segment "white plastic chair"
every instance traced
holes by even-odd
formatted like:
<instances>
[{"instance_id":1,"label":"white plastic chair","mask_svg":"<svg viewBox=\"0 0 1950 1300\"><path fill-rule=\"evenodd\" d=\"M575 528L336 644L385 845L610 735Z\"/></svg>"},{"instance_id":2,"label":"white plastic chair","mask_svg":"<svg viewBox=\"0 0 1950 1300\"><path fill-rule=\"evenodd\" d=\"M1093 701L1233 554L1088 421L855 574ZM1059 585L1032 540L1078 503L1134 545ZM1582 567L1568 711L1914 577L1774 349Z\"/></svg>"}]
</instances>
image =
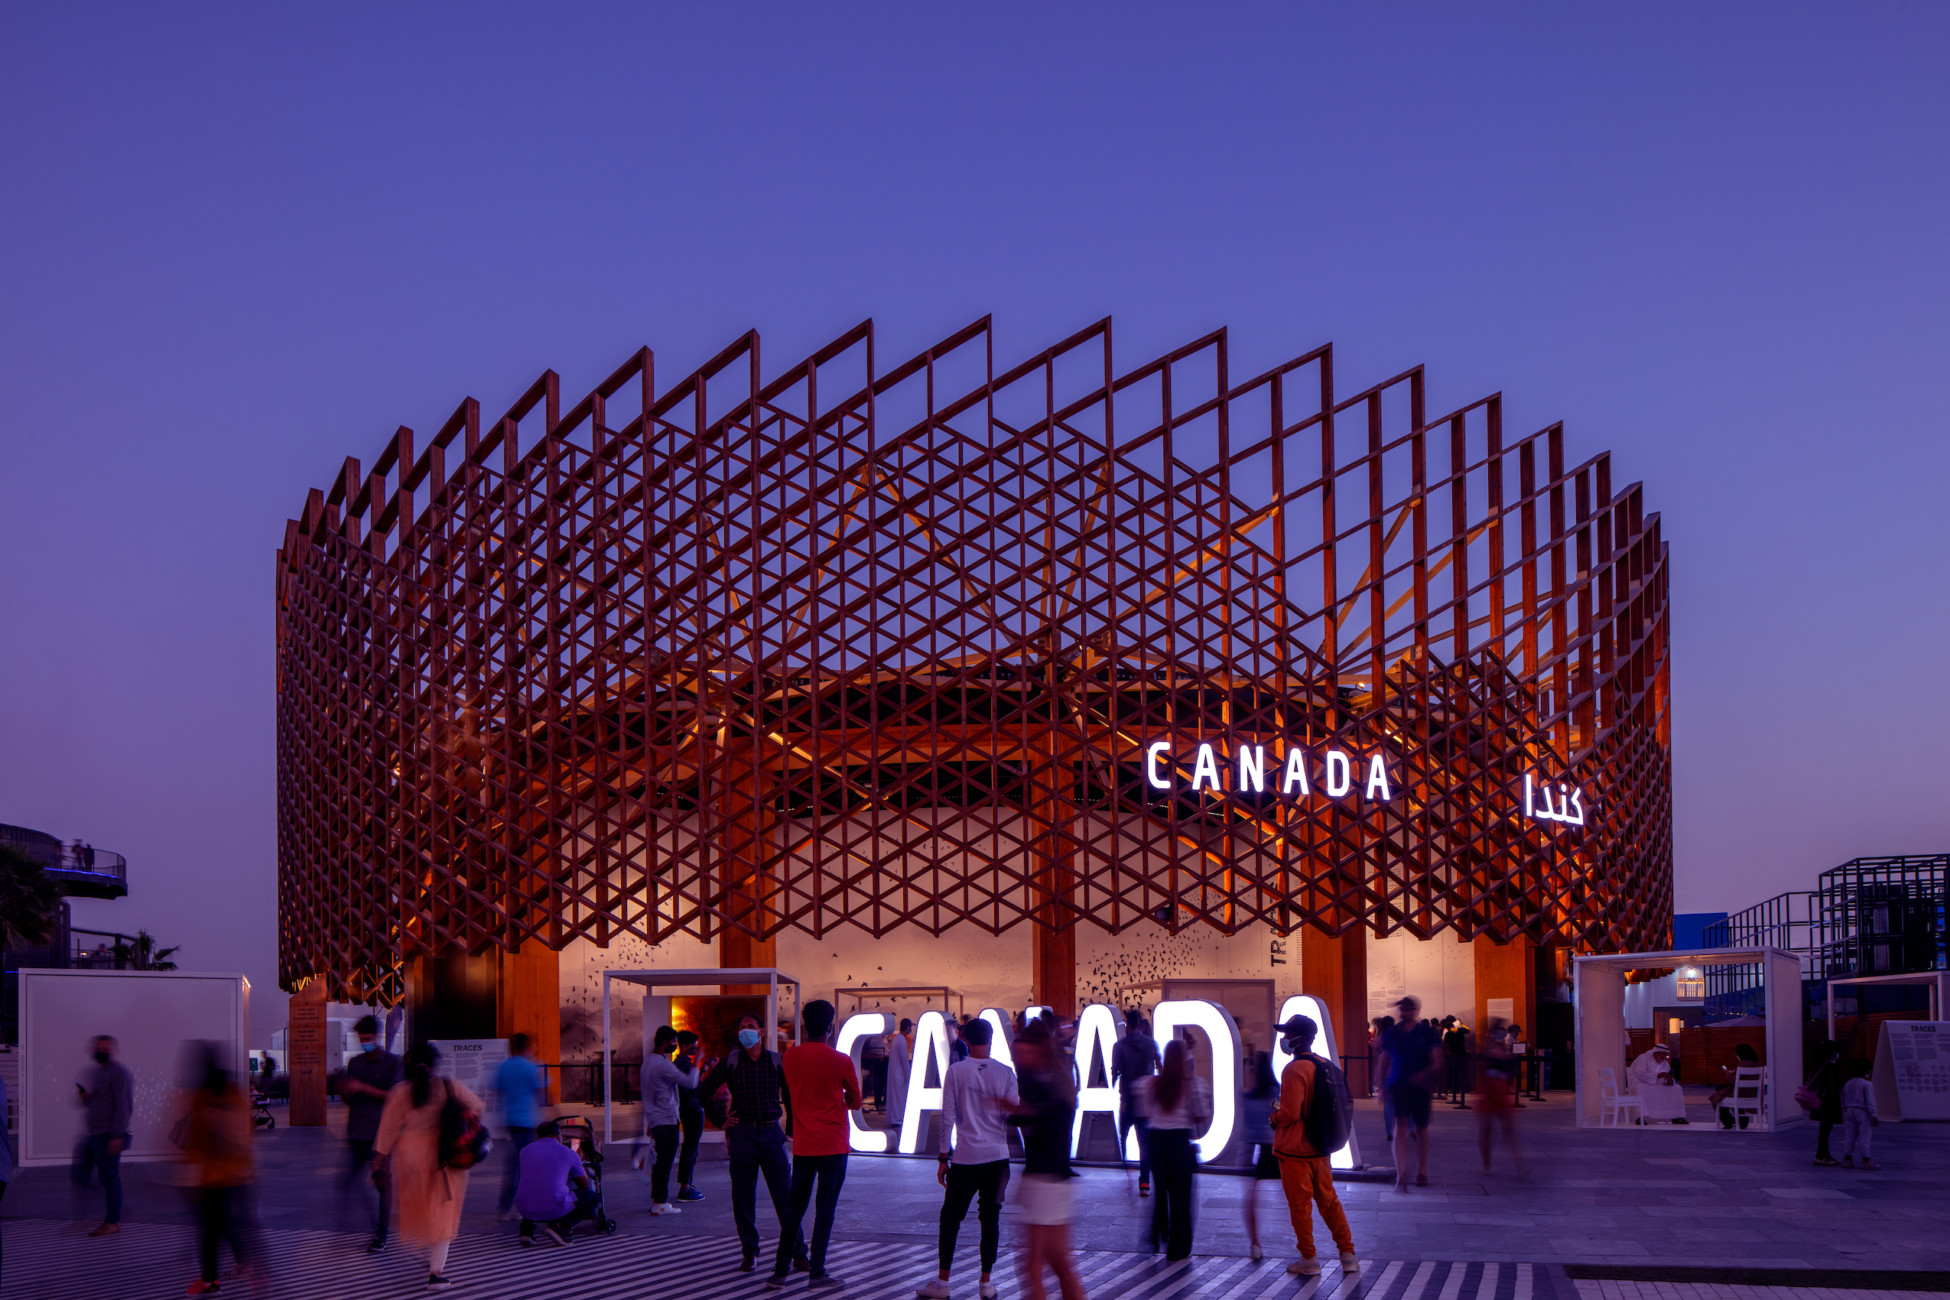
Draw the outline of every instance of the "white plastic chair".
<instances>
[{"instance_id":1,"label":"white plastic chair","mask_svg":"<svg viewBox=\"0 0 1950 1300\"><path fill-rule=\"evenodd\" d=\"M1603 1067L1598 1070L1600 1083L1602 1107L1600 1125L1616 1127L1621 1116L1628 1110L1636 1120L1642 1113L1642 1099L1635 1095L1621 1094L1618 1088L1614 1068Z\"/></svg>"},{"instance_id":2,"label":"white plastic chair","mask_svg":"<svg viewBox=\"0 0 1950 1300\"><path fill-rule=\"evenodd\" d=\"M1732 1093L1720 1102L1718 1110L1731 1115L1738 1126L1742 1115L1752 1115L1755 1129L1764 1127L1765 1068L1760 1066L1736 1067Z\"/></svg>"}]
</instances>

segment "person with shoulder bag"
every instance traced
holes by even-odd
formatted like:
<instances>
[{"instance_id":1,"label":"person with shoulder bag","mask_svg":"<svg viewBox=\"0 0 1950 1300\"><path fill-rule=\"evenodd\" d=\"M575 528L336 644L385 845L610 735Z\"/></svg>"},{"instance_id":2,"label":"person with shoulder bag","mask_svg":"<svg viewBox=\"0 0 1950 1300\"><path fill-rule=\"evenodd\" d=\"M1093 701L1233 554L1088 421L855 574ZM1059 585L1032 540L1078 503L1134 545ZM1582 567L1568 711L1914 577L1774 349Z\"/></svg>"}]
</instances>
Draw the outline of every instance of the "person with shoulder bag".
<instances>
[{"instance_id":1,"label":"person with shoulder bag","mask_svg":"<svg viewBox=\"0 0 1950 1300\"><path fill-rule=\"evenodd\" d=\"M1842 1163L1831 1154L1830 1146L1832 1131L1843 1119L1841 1092L1845 1079L1841 1064L1841 1047L1839 1043L1824 1040L1816 1049L1817 1064L1802 1088L1795 1093L1796 1102L1818 1123L1817 1148L1813 1164L1822 1167L1837 1167Z\"/></svg>"},{"instance_id":2,"label":"person with shoulder bag","mask_svg":"<svg viewBox=\"0 0 1950 1300\"><path fill-rule=\"evenodd\" d=\"M390 1179L403 1240L428 1251L428 1289L444 1289L452 1284L444 1272L449 1248L457 1234L470 1170L491 1146L481 1120L486 1108L481 1098L464 1084L435 1076L439 1054L429 1043L410 1047L404 1058L405 1077L388 1095L375 1144L375 1180Z\"/></svg>"}]
</instances>

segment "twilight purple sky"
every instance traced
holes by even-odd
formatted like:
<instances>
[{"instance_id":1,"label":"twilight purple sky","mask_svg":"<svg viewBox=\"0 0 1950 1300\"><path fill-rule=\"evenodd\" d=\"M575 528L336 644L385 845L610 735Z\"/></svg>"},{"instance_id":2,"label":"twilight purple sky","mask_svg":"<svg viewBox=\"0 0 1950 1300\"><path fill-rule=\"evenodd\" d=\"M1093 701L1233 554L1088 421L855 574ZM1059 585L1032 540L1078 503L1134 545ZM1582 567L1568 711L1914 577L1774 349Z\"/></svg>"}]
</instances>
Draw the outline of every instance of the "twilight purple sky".
<instances>
[{"instance_id":1,"label":"twilight purple sky","mask_svg":"<svg viewBox=\"0 0 1950 1300\"><path fill-rule=\"evenodd\" d=\"M1672 546L1678 899L1682 911L1745 906L1852 856L1950 848L1944 481L1950 464L1941 387L1950 343L1950 9L1937 5L1219 7L590 6L7 6L0 28L0 818L127 853L132 895L77 907L77 922L182 942L184 968L249 973L259 1043L284 1019L275 981L272 563L284 522L350 453L370 463L396 423L430 433L467 393L494 415L551 365L569 403L642 343L676 376L754 325L779 362L872 315L884 357L901 356L985 312L997 317L999 362L1011 362L1108 313L1131 361L1228 324L1238 375L1332 339L1348 387L1427 363L1432 412L1502 389L1508 429L1566 420L1572 460L1611 447L1619 480L1643 479Z\"/></svg>"}]
</instances>

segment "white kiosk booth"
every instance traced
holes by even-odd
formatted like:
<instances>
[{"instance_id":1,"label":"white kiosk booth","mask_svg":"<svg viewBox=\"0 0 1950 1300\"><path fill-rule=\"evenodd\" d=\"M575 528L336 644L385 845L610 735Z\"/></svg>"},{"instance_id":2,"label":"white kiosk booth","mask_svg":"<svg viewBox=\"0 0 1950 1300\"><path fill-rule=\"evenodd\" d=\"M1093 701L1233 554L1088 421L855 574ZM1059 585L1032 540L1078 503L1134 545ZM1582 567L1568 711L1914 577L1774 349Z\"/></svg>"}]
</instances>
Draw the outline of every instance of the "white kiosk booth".
<instances>
[{"instance_id":1,"label":"white kiosk booth","mask_svg":"<svg viewBox=\"0 0 1950 1300\"><path fill-rule=\"evenodd\" d=\"M1793 1096L1803 1077L1801 960L1791 951L1772 947L1663 951L1583 956L1574 959L1574 988L1577 1120L1580 1127L1598 1127L1602 1110L1600 1070L1610 1068L1622 1089L1626 1080L1625 977L1628 970L1688 966L1740 965L1759 967L1765 1020L1766 1119L1770 1129L1805 1119Z\"/></svg>"},{"instance_id":2,"label":"white kiosk booth","mask_svg":"<svg viewBox=\"0 0 1950 1300\"><path fill-rule=\"evenodd\" d=\"M702 969L611 970L603 973L602 996L604 1144L613 1142L611 1083L612 1065L611 1025L611 989L613 981L637 985L647 997L653 988L717 988L724 985L765 985L764 1045L767 1050L777 1050L779 987L786 984L792 988L796 1005L802 1006L799 981L776 968L716 968ZM649 1047L650 1026L644 1026L645 1050Z\"/></svg>"}]
</instances>

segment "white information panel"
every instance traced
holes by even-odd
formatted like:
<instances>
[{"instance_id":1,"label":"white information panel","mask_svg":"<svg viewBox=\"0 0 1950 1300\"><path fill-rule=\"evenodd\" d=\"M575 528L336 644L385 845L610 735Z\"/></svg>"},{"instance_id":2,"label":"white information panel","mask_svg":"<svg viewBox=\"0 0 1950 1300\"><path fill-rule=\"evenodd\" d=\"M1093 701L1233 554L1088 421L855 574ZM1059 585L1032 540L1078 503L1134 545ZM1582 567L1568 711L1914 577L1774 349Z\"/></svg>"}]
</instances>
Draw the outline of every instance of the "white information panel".
<instances>
[{"instance_id":1,"label":"white information panel","mask_svg":"<svg viewBox=\"0 0 1950 1300\"><path fill-rule=\"evenodd\" d=\"M508 1057L507 1040L502 1038L481 1040L428 1040L440 1056L435 1072L438 1076L456 1081L471 1089L485 1100L489 1100L498 1068Z\"/></svg>"},{"instance_id":2,"label":"white information panel","mask_svg":"<svg viewBox=\"0 0 1950 1300\"><path fill-rule=\"evenodd\" d=\"M1879 1110L1888 1118L1906 1120L1950 1120L1950 1022L1884 1021L1873 1076Z\"/></svg>"},{"instance_id":3,"label":"white information panel","mask_svg":"<svg viewBox=\"0 0 1950 1300\"><path fill-rule=\"evenodd\" d=\"M131 1141L124 1160L161 1160L177 1154L168 1138L176 1092L186 1071L186 1050L198 1042L214 1042L223 1049L240 1086L247 1082L248 981L241 974L202 974L182 972L41 970L19 971L21 1065L18 1155L23 1166L67 1165L84 1128L76 1085L94 1065L90 1053L95 1035L117 1038L119 1059L134 1075Z\"/></svg>"}]
</instances>

